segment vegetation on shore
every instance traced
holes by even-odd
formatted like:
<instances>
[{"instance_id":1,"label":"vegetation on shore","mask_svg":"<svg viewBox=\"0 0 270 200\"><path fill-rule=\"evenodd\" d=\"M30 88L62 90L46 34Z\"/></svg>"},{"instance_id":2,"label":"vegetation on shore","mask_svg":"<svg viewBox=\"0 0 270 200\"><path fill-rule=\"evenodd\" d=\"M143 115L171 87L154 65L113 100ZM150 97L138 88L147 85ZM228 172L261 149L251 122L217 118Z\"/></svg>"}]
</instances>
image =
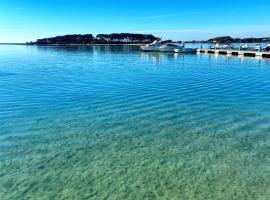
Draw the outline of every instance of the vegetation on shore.
<instances>
[{"instance_id":1,"label":"vegetation on shore","mask_svg":"<svg viewBox=\"0 0 270 200\"><path fill-rule=\"evenodd\" d=\"M255 43L270 42L270 37L260 38L242 38L244 39L238 38L233 38L229 36L225 36L221 37L217 37L212 39L210 39L206 42L211 43L215 43L213 42L220 43Z\"/></svg>"},{"instance_id":2,"label":"vegetation on shore","mask_svg":"<svg viewBox=\"0 0 270 200\"><path fill-rule=\"evenodd\" d=\"M95 37L91 34L86 34L82 35L80 34L68 35L60 36L49 38L39 39L35 42L31 42L26 44L35 45L69 45L73 44L76 45L101 44L127 44L146 43L150 43L160 38L158 38L152 35L137 34L125 33L121 33L117 34L115 33L113 34L99 34Z\"/></svg>"},{"instance_id":3,"label":"vegetation on shore","mask_svg":"<svg viewBox=\"0 0 270 200\"><path fill-rule=\"evenodd\" d=\"M159 40L161 39L150 34L143 34L121 33L115 33L111 34L98 34L96 37L91 34L78 34L59 36L49 38L39 39L35 42L30 42L25 44L32 45L82 45L103 44L107 45L114 44L145 44L154 42L155 40ZM258 38L233 38L229 36L221 36L223 37L218 37L207 40L198 41L196 40L190 41L186 41L186 43L255 43L270 42L270 37ZM166 40L161 43L172 43L175 41L170 40ZM177 41L177 43L181 43L183 41Z\"/></svg>"}]
</instances>

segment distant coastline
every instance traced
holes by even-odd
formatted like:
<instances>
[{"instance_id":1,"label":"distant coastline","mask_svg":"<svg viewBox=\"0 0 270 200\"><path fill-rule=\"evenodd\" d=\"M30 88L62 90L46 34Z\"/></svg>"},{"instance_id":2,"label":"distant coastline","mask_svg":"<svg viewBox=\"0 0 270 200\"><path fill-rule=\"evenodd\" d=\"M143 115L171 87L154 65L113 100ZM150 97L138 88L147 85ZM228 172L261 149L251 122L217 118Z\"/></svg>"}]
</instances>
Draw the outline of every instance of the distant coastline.
<instances>
[{"instance_id":1,"label":"distant coastline","mask_svg":"<svg viewBox=\"0 0 270 200\"><path fill-rule=\"evenodd\" d=\"M270 37L256 38L233 38L229 36L222 36L224 37L219 37L213 38L208 40L208 43L257 43L270 42Z\"/></svg>"},{"instance_id":2,"label":"distant coastline","mask_svg":"<svg viewBox=\"0 0 270 200\"><path fill-rule=\"evenodd\" d=\"M0 43L0 45L26 45L26 43Z\"/></svg>"},{"instance_id":3,"label":"distant coastline","mask_svg":"<svg viewBox=\"0 0 270 200\"><path fill-rule=\"evenodd\" d=\"M99 34L95 37L91 34L83 34L85 35L80 34L66 35L47 38L39 39L34 42L18 43L0 43L0 45L24 45L45 46L96 46L107 45L111 46L122 45L129 45L140 46L148 44L153 42L156 40L161 40L161 38L155 36L150 34L143 34L121 33L114 33L112 34ZM266 43L270 42L270 37L256 38L233 38L229 36L221 36L223 37L218 37L207 40L178 41L168 40L162 41L162 43L184 43L182 42L194 44L205 43Z\"/></svg>"},{"instance_id":4,"label":"distant coastline","mask_svg":"<svg viewBox=\"0 0 270 200\"><path fill-rule=\"evenodd\" d=\"M115 43L113 44L114 43L103 44L105 43L101 44L96 43L86 44L34 44L24 43L24 45L33 46L122 46L126 45L133 46L143 46L147 44L143 43Z\"/></svg>"},{"instance_id":5,"label":"distant coastline","mask_svg":"<svg viewBox=\"0 0 270 200\"><path fill-rule=\"evenodd\" d=\"M31 46L127 46L125 45L132 46L144 46L148 44L144 43L118 43L112 44L114 43L102 44L95 43L87 44L44 44L42 45L38 44L22 43L0 43L0 45L14 45Z\"/></svg>"},{"instance_id":6,"label":"distant coastline","mask_svg":"<svg viewBox=\"0 0 270 200\"><path fill-rule=\"evenodd\" d=\"M151 43L157 40L161 40L161 38L155 36L150 34L143 34L121 33L115 33L111 34L99 34L95 37L91 34L80 35L80 34L69 35L59 36L48 38L39 39L35 42L30 42L25 44L32 45L58 45L67 46L84 45L82 46L89 45L141 45ZM165 43L184 43L182 42L189 43L255 43L270 42L270 37L258 38L233 38L229 36L221 36L223 37L218 37L207 40L203 40L199 41L198 40L188 41L177 41L167 40L161 42Z\"/></svg>"},{"instance_id":7,"label":"distant coastline","mask_svg":"<svg viewBox=\"0 0 270 200\"><path fill-rule=\"evenodd\" d=\"M39 39L35 42L31 42L25 43L28 45L52 45L73 46L78 45L82 46L93 45L136 45L147 44L155 41L156 40L160 40L160 38L153 36L154 35L123 33L114 33L112 34L99 34L95 37L91 34L85 34L83 35L79 34L69 35L59 36L48 38Z\"/></svg>"}]
</instances>

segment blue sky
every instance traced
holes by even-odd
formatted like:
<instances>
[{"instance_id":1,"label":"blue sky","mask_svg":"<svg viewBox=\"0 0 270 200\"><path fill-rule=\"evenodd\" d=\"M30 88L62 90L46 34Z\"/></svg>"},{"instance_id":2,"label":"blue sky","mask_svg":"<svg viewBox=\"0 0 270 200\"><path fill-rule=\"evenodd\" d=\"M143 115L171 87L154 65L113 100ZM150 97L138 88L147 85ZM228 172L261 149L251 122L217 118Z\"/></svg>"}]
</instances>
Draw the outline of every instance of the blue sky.
<instances>
[{"instance_id":1,"label":"blue sky","mask_svg":"<svg viewBox=\"0 0 270 200\"><path fill-rule=\"evenodd\" d=\"M83 33L110 33L115 32L150 33L168 40L168 38L176 40L206 39L217 36L230 35L234 37L261 37L270 36L270 0L230 0L222 1L206 0L202 1L194 0L155 0L140 0L134 1L120 0L114 1L88 0L0 0L0 42L19 42L34 41L39 38L48 37L66 34Z\"/></svg>"}]
</instances>

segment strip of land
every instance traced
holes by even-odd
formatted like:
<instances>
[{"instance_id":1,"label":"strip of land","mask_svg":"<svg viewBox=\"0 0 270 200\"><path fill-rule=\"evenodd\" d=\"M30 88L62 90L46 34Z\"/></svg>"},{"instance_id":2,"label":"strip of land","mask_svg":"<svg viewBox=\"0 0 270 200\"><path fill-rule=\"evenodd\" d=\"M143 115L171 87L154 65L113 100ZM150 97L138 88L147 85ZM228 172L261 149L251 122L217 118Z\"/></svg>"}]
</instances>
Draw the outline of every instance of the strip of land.
<instances>
[{"instance_id":1,"label":"strip of land","mask_svg":"<svg viewBox=\"0 0 270 200\"><path fill-rule=\"evenodd\" d=\"M87 34L83 35L79 34L71 35L58 36L49 38L39 39L35 42L30 42L25 44L32 45L62 45L66 46L81 45L119 45L123 44L127 45L140 45L150 43L156 41L154 40L159 40L161 39L152 35L137 34L125 33L121 33L117 34L100 34L95 37L91 34Z\"/></svg>"},{"instance_id":2,"label":"strip of land","mask_svg":"<svg viewBox=\"0 0 270 200\"><path fill-rule=\"evenodd\" d=\"M18 43L0 43L0 45L35 45L58 46L76 46L99 45L142 45L151 43L157 40L161 40L161 38L155 36L150 34L143 34L121 33L115 33L111 34L98 34L96 37L91 34L80 34L66 35L47 38L39 39L34 42ZM176 41L168 40L162 41L162 43L183 43L181 42L190 43L237 43L270 43L270 37L258 38L233 38L229 36L224 36L222 37L218 37L207 40L180 41Z\"/></svg>"}]
</instances>

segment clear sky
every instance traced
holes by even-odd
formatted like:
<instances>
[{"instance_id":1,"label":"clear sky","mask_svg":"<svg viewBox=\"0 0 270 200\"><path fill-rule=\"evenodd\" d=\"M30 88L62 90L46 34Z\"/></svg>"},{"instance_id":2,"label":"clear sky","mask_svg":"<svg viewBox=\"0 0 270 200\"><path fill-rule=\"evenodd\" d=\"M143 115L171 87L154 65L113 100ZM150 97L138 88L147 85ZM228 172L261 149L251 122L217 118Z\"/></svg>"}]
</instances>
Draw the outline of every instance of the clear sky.
<instances>
[{"instance_id":1,"label":"clear sky","mask_svg":"<svg viewBox=\"0 0 270 200\"><path fill-rule=\"evenodd\" d=\"M150 33L168 40L168 38L176 40L206 39L217 36L230 35L234 37L261 37L270 36L270 0L173 0L138 0L134 1L122 0L35 0L0 0L0 42L19 42L34 41L39 38L48 37L59 35L76 33L80 34L89 33L95 34L100 33L117 33L121 32L144 33Z\"/></svg>"}]
</instances>

